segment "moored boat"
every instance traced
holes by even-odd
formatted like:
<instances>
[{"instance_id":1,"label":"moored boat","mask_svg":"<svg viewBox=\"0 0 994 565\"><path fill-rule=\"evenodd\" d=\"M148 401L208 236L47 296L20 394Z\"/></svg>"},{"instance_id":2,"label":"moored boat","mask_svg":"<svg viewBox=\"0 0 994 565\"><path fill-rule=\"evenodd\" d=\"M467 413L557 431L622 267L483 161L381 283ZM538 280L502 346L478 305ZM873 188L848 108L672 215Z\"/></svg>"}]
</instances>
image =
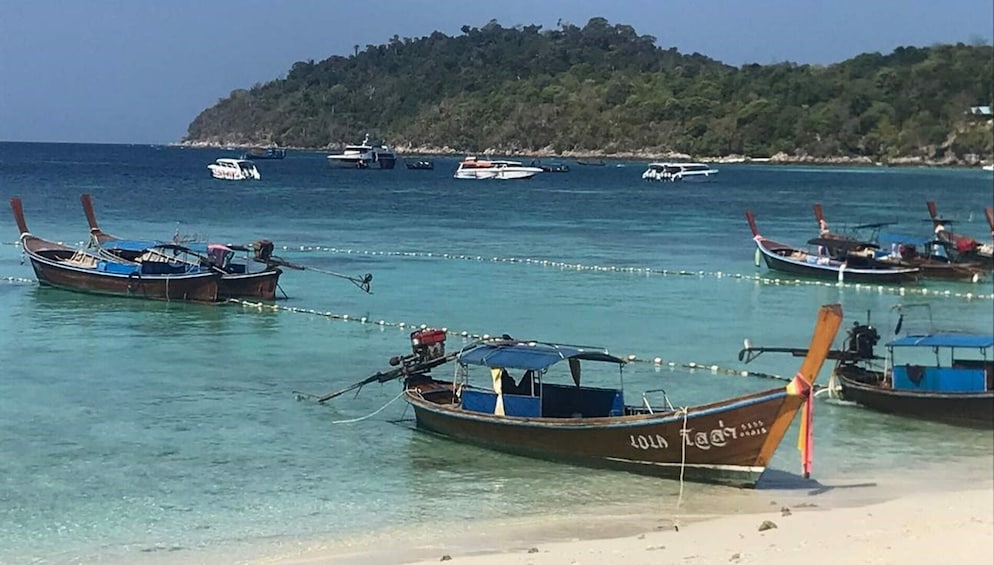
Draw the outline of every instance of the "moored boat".
<instances>
[{"instance_id":1,"label":"moored boat","mask_svg":"<svg viewBox=\"0 0 994 565\"><path fill-rule=\"evenodd\" d=\"M286 158L286 149L275 147L255 147L248 150L241 155L240 159L245 160L280 160Z\"/></svg>"},{"instance_id":2,"label":"moored boat","mask_svg":"<svg viewBox=\"0 0 994 565\"><path fill-rule=\"evenodd\" d=\"M125 240L103 232L96 219L91 196L83 193L81 201L89 226L90 247L99 255L109 260L136 263L146 254L151 251L179 262L216 271L221 275L218 284L218 295L219 299L236 298L251 298L274 300L282 270L268 260L272 257L273 244L267 240L256 241L252 246L252 260L265 265L264 269L252 270L247 261L235 261L235 251L231 246L215 243L200 245L148 240Z\"/></svg>"},{"instance_id":3,"label":"moored boat","mask_svg":"<svg viewBox=\"0 0 994 565\"><path fill-rule=\"evenodd\" d=\"M261 175L253 162L245 159L219 158L214 162L207 166L214 178L228 180L261 180Z\"/></svg>"},{"instance_id":4,"label":"moored boat","mask_svg":"<svg viewBox=\"0 0 994 565\"><path fill-rule=\"evenodd\" d=\"M432 161L428 159L420 158L422 159L411 159L405 158L404 160L406 168L413 170L433 170L434 166Z\"/></svg>"},{"instance_id":5,"label":"moored boat","mask_svg":"<svg viewBox=\"0 0 994 565\"><path fill-rule=\"evenodd\" d=\"M808 251L792 246L767 239L759 233L754 216L751 211L747 211L746 216L757 248L756 267L762 257L769 269L787 273L815 278L834 280L840 282L851 282L885 284L911 283L918 280L920 273L918 268L879 266L862 267L850 266L847 261L834 259L827 255ZM818 239L812 239L815 245Z\"/></svg>"},{"instance_id":6,"label":"moored boat","mask_svg":"<svg viewBox=\"0 0 994 565\"><path fill-rule=\"evenodd\" d=\"M375 167L382 169L393 169L396 163L397 156L393 149L385 144L373 144L370 140L370 135L366 134L361 144L346 145L341 153L327 155L327 160L330 165L337 168L366 169Z\"/></svg>"},{"instance_id":7,"label":"moored boat","mask_svg":"<svg viewBox=\"0 0 994 565\"><path fill-rule=\"evenodd\" d=\"M520 161L502 160L481 160L474 156L466 156L459 164L454 178L461 179L492 179L503 180L528 179L544 171L539 167L525 166Z\"/></svg>"},{"instance_id":8,"label":"moored boat","mask_svg":"<svg viewBox=\"0 0 994 565\"><path fill-rule=\"evenodd\" d=\"M894 222L881 222L856 225L851 228L851 233L836 233L829 229L821 204L815 203L813 207L819 228L819 237L811 241L822 249L833 259L844 261L851 267L898 267L919 269L921 277L939 279L978 282L986 271L978 264L974 263L949 261L948 242L940 240L928 240L881 231ZM868 232L868 236L862 237L855 235Z\"/></svg>"},{"instance_id":9,"label":"moored boat","mask_svg":"<svg viewBox=\"0 0 994 565\"><path fill-rule=\"evenodd\" d=\"M627 361L602 348L505 338L476 341L451 354L444 353L445 330L424 329L411 333L412 354L390 360L397 369L374 375L347 388L319 398L324 401L373 382L403 378L405 400L413 407L418 428L455 440L504 452L592 467L603 467L663 477L751 486L758 481L798 411L810 403L812 387L842 320L840 305L821 307L808 352L795 379L789 385L704 405L675 409L662 390L644 392L640 404L626 404L622 387L592 386L587 382L602 382L597 366L620 378ZM456 363L455 376L435 378L430 370L449 363ZM810 434L804 433L804 473L810 472ZM471 369L483 370L485 387L470 383ZM646 396L651 393L662 395L663 405L653 406ZM805 409L804 431L811 432L810 411ZM524 371L518 384L508 371Z\"/></svg>"},{"instance_id":10,"label":"moored boat","mask_svg":"<svg viewBox=\"0 0 994 565\"><path fill-rule=\"evenodd\" d=\"M570 171L569 167L566 163L558 162L544 162L537 160L532 160L529 166L541 168L543 172L558 173L565 173Z\"/></svg>"},{"instance_id":11,"label":"moored boat","mask_svg":"<svg viewBox=\"0 0 994 565\"><path fill-rule=\"evenodd\" d=\"M80 249L76 249L32 235L27 228L21 200L15 197L9 201L20 232L20 243L31 264L40 284L80 292L161 300L177 300L203 302L214 302L218 300L218 282L221 276L213 270L178 262L166 255L150 250L133 263L114 261Z\"/></svg>"},{"instance_id":12,"label":"moored boat","mask_svg":"<svg viewBox=\"0 0 994 565\"><path fill-rule=\"evenodd\" d=\"M976 263L986 270L994 270L994 241L990 245L981 243L969 236L955 233L946 227L952 224L952 220L942 218L939 214L935 201L927 201L927 207L934 230L934 238L947 244L951 260L957 262ZM991 231L992 241L994 237L994 208L987 207L985 211L986 219Z\"/></svg>"},{"instance_id":13,"label":"moored boat","mask_svg":"<svg viewBox=\"0 0 994 565\"><path fill-rule=\"evenodd\" d=\"M706 164L702 163L662 162L654 162L649 164L646 170L642 175L643 180L671 182L690 181L698 181L709 180L718 174L718 170Z\"/></svg>"},{"instance_id":14,"label":"moored boat","mask_svg":"<svg viewBox=\"0 0 994 565\"><path fill-rule=\"evenodd\" d=\"M922 420L940 422L957 426L994 430L994 334L929 331L910 333L896 337L886 344L886 357L877 356L874 349L880 338L879 332L868 321L864 324L855 323L849 331L842 350L830 352L829 357L837 360L829 389L844 399L875 411ZM807 350L786 348L751 348L741 351L740 358L750 361L765 351L787 352L797 355L806 354ZM903 315L895 333L899 333ZM897 309L909 308L898 305Z\"/></svg>"}]
</instances>

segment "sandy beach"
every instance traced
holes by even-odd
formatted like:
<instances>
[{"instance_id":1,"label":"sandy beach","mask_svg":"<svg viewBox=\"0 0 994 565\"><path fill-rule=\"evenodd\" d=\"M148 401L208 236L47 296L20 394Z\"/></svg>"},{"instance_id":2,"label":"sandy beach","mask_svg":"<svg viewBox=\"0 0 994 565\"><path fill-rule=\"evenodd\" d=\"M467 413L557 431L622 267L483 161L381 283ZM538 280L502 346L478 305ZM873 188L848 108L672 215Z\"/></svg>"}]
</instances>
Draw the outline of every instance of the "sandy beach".
<instances>
[{"instance_id":1,"label":"sandy beach","mask_svg":"<svg viewBox=\"0 0 994 565\"><path fill-rule=\"evenodd\" d=\"M424 564L444 562L478 565L623 565L675 563L833 564L837 563L916 564L948 563L989 565L994 559L994 459L984 457L944 470L942 464L912 471L913 476L880 477L878 481L859 476L818 487L729 492L730 504L743 510L717 514L681 513L676 507L652 512L641 506L626 516L617 512L577 517L551 516L501 522L424 525L418 530L344 541L284 544L265 557L252 558L241 562L289 565L320 564ZM935 480L922 481L931 472Z\"/></svg>"}]
</instances>

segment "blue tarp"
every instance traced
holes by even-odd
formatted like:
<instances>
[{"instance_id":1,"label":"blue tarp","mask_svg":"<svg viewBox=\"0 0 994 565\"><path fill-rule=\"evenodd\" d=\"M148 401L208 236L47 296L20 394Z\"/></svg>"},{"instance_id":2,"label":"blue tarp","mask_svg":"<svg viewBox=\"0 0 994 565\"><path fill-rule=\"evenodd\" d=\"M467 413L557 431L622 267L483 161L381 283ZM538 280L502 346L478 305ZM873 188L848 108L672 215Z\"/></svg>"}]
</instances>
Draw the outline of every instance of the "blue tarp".
<instances>
[{"instance_id":1,"label":"blue tarp","mask_svg":"<svg viewBox=\"0 0 994 565\"><path fill-rule=\"evenodd\" d=\"M914 336L907 336L894 340L887 345L890 347L950 347L983 348L994 346L994 335L970 334L930 334L932 335Z\"/></svg>"},{"instance_id":2,"label":"blue tarp","mask_svg":"<svg viewBox=\"0 0 994 565\"><path fill-rule=\"evenodd\" d=\"M914 245L919 253L927 253L932 240L931 236L925 237L914 235L889 232L880 232L876 239L877 243L883 251L890 251L892 246L897 245Z\"/></svg>"},{"instance_id":3,"label":"blue tarp","mask_svg":"<svg viewBox=\"0 0 994 565\"><path fill-rule=\"evenodd\" d=\"M459 362L466 365L480 365L488 367L499 367L528 370L543 370L556 363L570 358L610 362L622 364L624 360L611 355L605 350L601 348L581 346L527 342L515 342L508 344L482 344L462 352L458 358Z\"/></svg>"}]
</instances>

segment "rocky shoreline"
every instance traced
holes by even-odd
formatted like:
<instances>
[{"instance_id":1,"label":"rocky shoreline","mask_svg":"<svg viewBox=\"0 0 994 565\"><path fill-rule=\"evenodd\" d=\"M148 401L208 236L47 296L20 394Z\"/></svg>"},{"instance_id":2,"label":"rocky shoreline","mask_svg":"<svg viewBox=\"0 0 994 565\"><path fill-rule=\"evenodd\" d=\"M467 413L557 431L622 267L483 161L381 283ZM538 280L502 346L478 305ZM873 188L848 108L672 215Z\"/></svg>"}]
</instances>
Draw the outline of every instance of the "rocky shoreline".
<instances>
[{"instance_id":1,"label":"rocky shoreline","mask_svg":"<svg viewBox=\"0 0 994 565\"><path fill-rule=\"evenodd\" d=\"M488 149L474 154L486 156L504 156L511 155L536 159L590 159L664 161L690 161L723 164L749 163L831 165L840 166L932 167L978 168L994 162L994 155L987 159L963 160L952 156L940 159L928 159L916 156L899 157L882 161L877 161L865 156L818 157L805 154L789 154L782 152L769 157L754 157L736 154L721 156L696 156L682 153L645 150L605 152L601 151L572 151L556 152L551 149L511 151ZM401 156L461 156L468 153L448 147L398 145L392 148ZM212 141L182 141L168 145L173 146L197 148L211 148L246 149L273 145L264 143L259 144L227 143ZM341 148L336 146L310 147L280 146L288 150L309 151L334 151Z\"/></svg>"}]
</instances>

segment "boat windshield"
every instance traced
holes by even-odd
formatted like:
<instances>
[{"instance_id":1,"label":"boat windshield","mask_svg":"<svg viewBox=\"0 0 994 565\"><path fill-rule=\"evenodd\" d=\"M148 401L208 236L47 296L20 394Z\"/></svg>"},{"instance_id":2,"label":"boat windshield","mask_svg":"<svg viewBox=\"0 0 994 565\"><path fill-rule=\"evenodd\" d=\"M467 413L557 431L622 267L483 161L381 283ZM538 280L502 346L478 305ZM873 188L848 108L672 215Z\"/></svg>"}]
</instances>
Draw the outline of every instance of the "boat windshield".
<instances>
[{"instance_id":1,"label":"boat windshield","mask_svg":"<svg viewBox=\"0 0 994 565\"><path fill-rule=\"evenodd\" d=\"M705 171L709 170L710 166L703 164L687 164L681 166L684 170L689 171Z\"/></svg>"}]
</instances>

